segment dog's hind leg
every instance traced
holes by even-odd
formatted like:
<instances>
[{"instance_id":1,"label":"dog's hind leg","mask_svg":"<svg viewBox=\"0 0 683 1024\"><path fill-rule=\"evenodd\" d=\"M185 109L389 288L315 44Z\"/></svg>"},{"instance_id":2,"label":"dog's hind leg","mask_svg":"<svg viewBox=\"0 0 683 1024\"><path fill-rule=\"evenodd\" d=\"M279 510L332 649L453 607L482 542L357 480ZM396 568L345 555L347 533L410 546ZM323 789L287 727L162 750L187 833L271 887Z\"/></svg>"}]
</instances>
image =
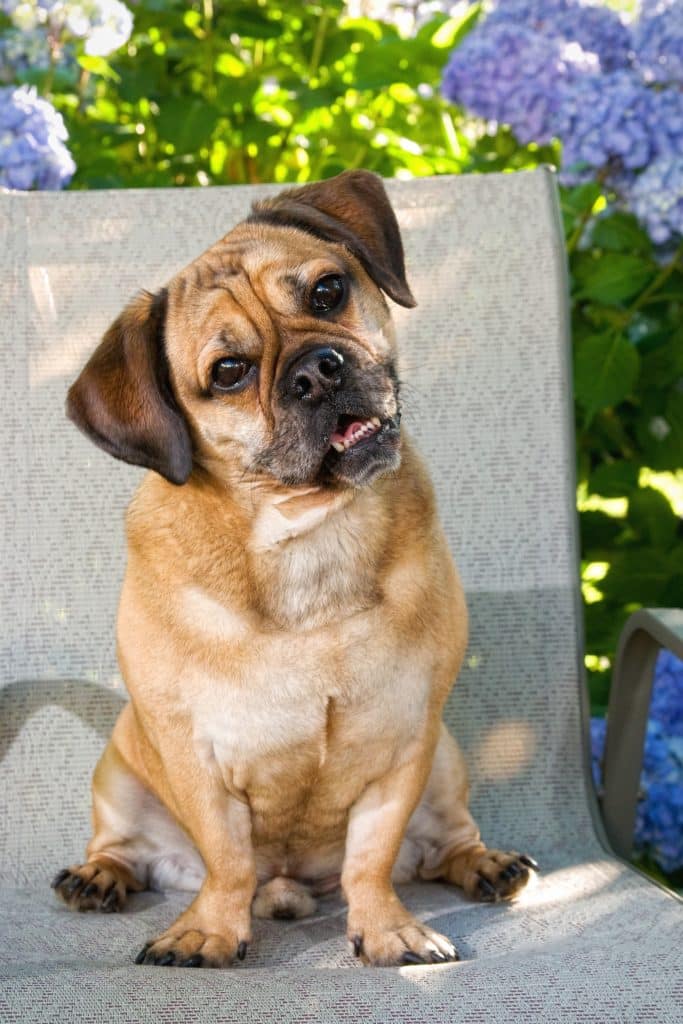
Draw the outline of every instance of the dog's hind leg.
<instances>
[{"instance_id":1,"label":"dog's hind leg","mask_svg":"<svg viewBox=\"0 0 683 1024\"><path fill-rule=\"evenodd\" d=\"M443 880L461 887L470 898L483 902L514 899L527 884L533 871L538 870L535 861L523 854L488 848L481 840L479 830L468 809L468 789L466 768L459 746L443 725L429 780L421 800L410 821L396 867L395 880L401 881L416 877Z\"/></svg>"},{"instance_id":2,"label":"dog's hind leg","mask_svg":"<svg viewBox=\"0 0 683 1024\"><path fill-rule=\"evenodd\" d=\"M93 801L92 812L94 835L87 848L87 862L64 869L55 876L52 885L57 895L72 909L115 912L123 909L128 893L150 888L198 890L204 875L203 863L192 843L158 799L130 769L117 744L117 736L125 732L126 718L131 713L128 705L122 712L117 727L96 768L93 779Z\"/></svg>"}]
</instances>

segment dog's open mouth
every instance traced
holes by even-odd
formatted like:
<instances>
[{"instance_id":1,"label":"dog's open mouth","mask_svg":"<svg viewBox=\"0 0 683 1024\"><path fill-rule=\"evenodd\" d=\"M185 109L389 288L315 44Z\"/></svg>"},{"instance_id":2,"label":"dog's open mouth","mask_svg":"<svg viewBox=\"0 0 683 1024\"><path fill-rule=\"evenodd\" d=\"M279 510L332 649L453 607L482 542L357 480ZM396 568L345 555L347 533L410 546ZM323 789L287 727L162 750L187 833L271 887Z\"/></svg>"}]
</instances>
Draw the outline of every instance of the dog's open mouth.
<instances>
[{"instance_id":1,"label":"dog's open mouth","mask_svg":"<svg viewBox=\"0 0 683 1024\"><path fill-rule=\"evenodd\" d=\"M381 428L381 421L376 417L361 420L351 415L341 415L336 428L330 436L330 446L336 451L341 453L376 434Z\"/></svg>"}]
</instances>

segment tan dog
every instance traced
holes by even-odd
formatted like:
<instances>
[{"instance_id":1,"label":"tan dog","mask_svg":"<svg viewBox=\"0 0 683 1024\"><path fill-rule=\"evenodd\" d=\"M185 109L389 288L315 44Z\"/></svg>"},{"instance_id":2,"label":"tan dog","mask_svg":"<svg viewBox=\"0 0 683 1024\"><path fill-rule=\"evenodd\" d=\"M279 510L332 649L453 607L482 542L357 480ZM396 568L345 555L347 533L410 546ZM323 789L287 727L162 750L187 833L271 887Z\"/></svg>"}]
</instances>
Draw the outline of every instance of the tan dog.
<instances>
[{"instance_id":1,"label":"tan dog","mask_svg":"<svg viewBox=\"0 0 683 1024\"><path fill-rule=\"evenodd\" d=\"M459 749L440 721L442 709L464 655L467 628L464 596L437 517L430 483L420 460L401 433L395 341L384 293L403 306L412 306L397 223L379 178L359 170L258 203L251 215L156 294L140 294L116 320L69 393L68 413L78 426L115 457L151 468L127 511L128 563L118 618L119 663L131 698L96 769L93 787L94 834L84 864L60 872L52 885L74 909L121 910L130 890L175 888L199 891L187 910L137 956L137 963L222 966L244 956L251 937L251 916L299 917L315 910L314 896L341 885L348 904L348 938L364 963L389 965L458 959L451 941L417 921L400 902L391 884L419 877L453 882L478 900L509 899L522 889L535 865L528 857L485 849L468 809L466 772Z\"/></svg>"}]
</instances>

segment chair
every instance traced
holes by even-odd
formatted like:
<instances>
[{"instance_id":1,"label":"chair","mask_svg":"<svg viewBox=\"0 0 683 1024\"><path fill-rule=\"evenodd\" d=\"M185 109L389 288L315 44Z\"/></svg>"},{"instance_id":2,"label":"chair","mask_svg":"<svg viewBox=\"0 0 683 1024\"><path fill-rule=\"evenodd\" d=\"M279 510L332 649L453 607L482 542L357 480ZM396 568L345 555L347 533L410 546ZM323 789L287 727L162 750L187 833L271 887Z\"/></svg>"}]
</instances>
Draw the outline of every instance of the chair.
<instances>
[{"instance_id":1,"label":"chair","mask_svg":"<svg viewBox=\"0 0 683 1024\"><path fill-rule=\"evenodd\" d=\"M472 622L468 656L446 714L469 759L473 809L486 841L535 855L543 869L537 882L516 905L475 905L444 884L417 884L401 893L408 907L454 940L464 958L460 964L389 969L361 968L346 948L343 904L329 897L313 918L298 922L255 922L255 941L244 964L222 971L143 968L131 960L144 941L168 925L189 895L140 893L122 915L73 914L58 903L48 886L54 871L81 858L89 835L89 787L92 770L125 697L114 656L114 620L124 561L123 510L143 472L116 462L87 442L63 416L64 392L110 322L137 289L158 287L246 214L250 203L276 187L1 195L2 405L4 420L3 557L0 743L0 1019L16 1022L295 1022L591 1022L681 1021L683 1002L681 903L613 855L605 838L590 780L579 589L566 271L555 184L549 170L386 183L401 224L417 311L394 310L402 346L406 424L430 463L445 526L466 587ZM624 752L613 729L608 756L617 765Z\"/></svg>"}]
</instances>

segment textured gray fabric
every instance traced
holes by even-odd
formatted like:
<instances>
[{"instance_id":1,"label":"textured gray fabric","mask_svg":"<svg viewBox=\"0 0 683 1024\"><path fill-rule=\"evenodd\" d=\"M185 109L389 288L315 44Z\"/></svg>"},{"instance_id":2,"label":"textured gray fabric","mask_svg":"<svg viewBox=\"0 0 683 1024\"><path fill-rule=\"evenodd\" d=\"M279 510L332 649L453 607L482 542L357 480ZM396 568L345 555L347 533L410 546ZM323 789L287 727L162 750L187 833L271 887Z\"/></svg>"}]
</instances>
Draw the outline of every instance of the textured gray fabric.
<instances>
[{"instance_id":1,"label":"textured gray fabric","mask_svg":"<svg viewBox=\"0 0 683 1024\"><path fill-rule=\"evenodd\" d=\"M257 923L257 941L243 966L222 972L135 968L130 958L142 942L168 923L188 897L140 895L122 916L71 915L56 904L46 885L54 870L81 858L89 831L89 776L125 695L115 666L113 625L123 563L122 512L142 471L123 466L93 447L62 416L65 390L111 320L138 287L155 288L229 229L268 188L0 196L0 277L4 437L2 639L0 654L0 856L2 953L0 1019L4 1021L510 1021L679 1021L683 995L679 953L683 930L680 904L606 855L598 842L590 811L580 698L580 657L564 260L550 173L540 172L387 183L405 238L409 280L420 305L416 311L397 310L407 424L430 463L445 526L468 593L472 624L468 660L447 712L470 762L474 811L487 841L537 855L545 870L538 885L513 908L472 906L442 885L410 887L407 903L455 940L467 961L455 966L374 970L358 968L345 949L342 906L328 900L308 923Z\"/></svg>"}]
</instances>

